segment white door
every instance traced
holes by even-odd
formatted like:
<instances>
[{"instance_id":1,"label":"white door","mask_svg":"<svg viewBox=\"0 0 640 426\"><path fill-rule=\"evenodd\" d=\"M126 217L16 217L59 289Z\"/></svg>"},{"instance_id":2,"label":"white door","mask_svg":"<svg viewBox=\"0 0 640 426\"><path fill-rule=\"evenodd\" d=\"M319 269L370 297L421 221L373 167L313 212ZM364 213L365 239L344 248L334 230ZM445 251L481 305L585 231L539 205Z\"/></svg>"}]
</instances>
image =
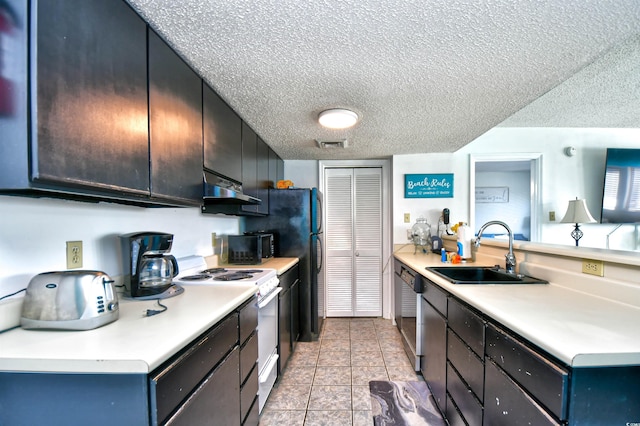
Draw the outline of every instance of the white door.
<instances>
[{"instance_id":1,"label":"white door","mask_svg":"<svg viewBox=\"0 0 640 426\"><path fill-rule=\"evenodd\" d=\"M330 168L325 171L324 197L325 201L326 227L324 235L326 268L326 316L382 316L382 168Z\"/></svg>"}]
</instances>

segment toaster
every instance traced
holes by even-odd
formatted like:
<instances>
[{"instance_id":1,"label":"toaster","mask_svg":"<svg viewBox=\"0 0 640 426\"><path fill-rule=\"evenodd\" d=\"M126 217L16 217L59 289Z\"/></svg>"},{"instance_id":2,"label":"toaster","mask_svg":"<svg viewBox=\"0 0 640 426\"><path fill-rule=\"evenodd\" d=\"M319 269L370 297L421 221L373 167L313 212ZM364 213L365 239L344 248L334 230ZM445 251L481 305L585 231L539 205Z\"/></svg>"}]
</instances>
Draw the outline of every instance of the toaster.
<instances>
[{"instance_id":1,"label":"toaster","mask_svg":"<svg viewBox=\"0 0 640 426\"><path fill-rule=\"evenodd\" d=\"M114 286L114 282L105 272L84 270L39 273L32 278L27 287L23 303L20 323L22 328L27 329L86 330L93 329L115 321L119 316L118 298Z\"/></svg>"}]
</instances>

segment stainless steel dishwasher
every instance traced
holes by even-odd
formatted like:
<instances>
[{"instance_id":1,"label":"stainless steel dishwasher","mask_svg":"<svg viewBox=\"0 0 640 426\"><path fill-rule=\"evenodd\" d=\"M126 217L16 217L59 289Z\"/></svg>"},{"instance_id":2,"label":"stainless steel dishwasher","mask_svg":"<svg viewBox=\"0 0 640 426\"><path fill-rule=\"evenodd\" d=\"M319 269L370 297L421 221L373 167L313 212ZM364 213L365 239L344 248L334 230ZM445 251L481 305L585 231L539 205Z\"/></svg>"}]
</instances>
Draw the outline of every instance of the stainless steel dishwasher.
<instances>
[{"instance_id":1,"label":"stainless steel dishwasher","mask_svg":"<svg viewBox=\"0 0 640 426\"><path fill-rule=\"evenodd\" d=\"M395 284L396 310L395 317L397 326L401 333L406 354L410 359L416 372L420 371L421 363L421 358L423 354L422 341L422 315L421 294L423 291L423 281L421 275L402 264L397 262L395 268Z\"/></svg>"}]
</instances>

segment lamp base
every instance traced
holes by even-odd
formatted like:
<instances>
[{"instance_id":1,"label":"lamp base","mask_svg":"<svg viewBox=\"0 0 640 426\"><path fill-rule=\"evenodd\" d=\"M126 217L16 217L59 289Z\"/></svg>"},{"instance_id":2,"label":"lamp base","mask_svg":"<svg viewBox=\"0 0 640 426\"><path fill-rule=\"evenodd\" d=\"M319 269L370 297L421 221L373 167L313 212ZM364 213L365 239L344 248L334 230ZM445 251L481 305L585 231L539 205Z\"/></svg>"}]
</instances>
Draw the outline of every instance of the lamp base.
<instances>
[{"instance_id":1,"label":"lamp base","mask_svg":"<svg viewBox=\"0 0 640 426\"><path fill-rule=\"evenodd\" d=\"M583 232L581 231L578 223L576 223L574 229L571 233L571 235L574 239L577 247L579 245L579 241L582 237L583 236Z\"/></svg>"}]
</instances>

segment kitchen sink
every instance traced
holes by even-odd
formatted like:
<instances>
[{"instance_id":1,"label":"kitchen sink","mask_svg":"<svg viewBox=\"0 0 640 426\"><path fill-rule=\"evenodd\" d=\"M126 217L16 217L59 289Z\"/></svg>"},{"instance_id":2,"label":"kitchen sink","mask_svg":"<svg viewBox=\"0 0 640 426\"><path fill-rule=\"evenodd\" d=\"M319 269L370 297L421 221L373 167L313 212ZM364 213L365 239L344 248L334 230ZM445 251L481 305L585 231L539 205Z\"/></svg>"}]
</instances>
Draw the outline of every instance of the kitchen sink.
<instances>
[{"instance_id":1,"label":"kitchen sink","mask_svg":"<svg viewBox=\"0 0 640 426\"><path fill-rule=\"evenodd\" d=\"M472 284L476 285L481 284L548 284L548 281L543 280L521 274L513 274L507 273L505 269L502 269L497 266L493 267L451 266L453 267L426 267L427 270L436 274L454 284Z\"/></svg>"}]
</instances>

